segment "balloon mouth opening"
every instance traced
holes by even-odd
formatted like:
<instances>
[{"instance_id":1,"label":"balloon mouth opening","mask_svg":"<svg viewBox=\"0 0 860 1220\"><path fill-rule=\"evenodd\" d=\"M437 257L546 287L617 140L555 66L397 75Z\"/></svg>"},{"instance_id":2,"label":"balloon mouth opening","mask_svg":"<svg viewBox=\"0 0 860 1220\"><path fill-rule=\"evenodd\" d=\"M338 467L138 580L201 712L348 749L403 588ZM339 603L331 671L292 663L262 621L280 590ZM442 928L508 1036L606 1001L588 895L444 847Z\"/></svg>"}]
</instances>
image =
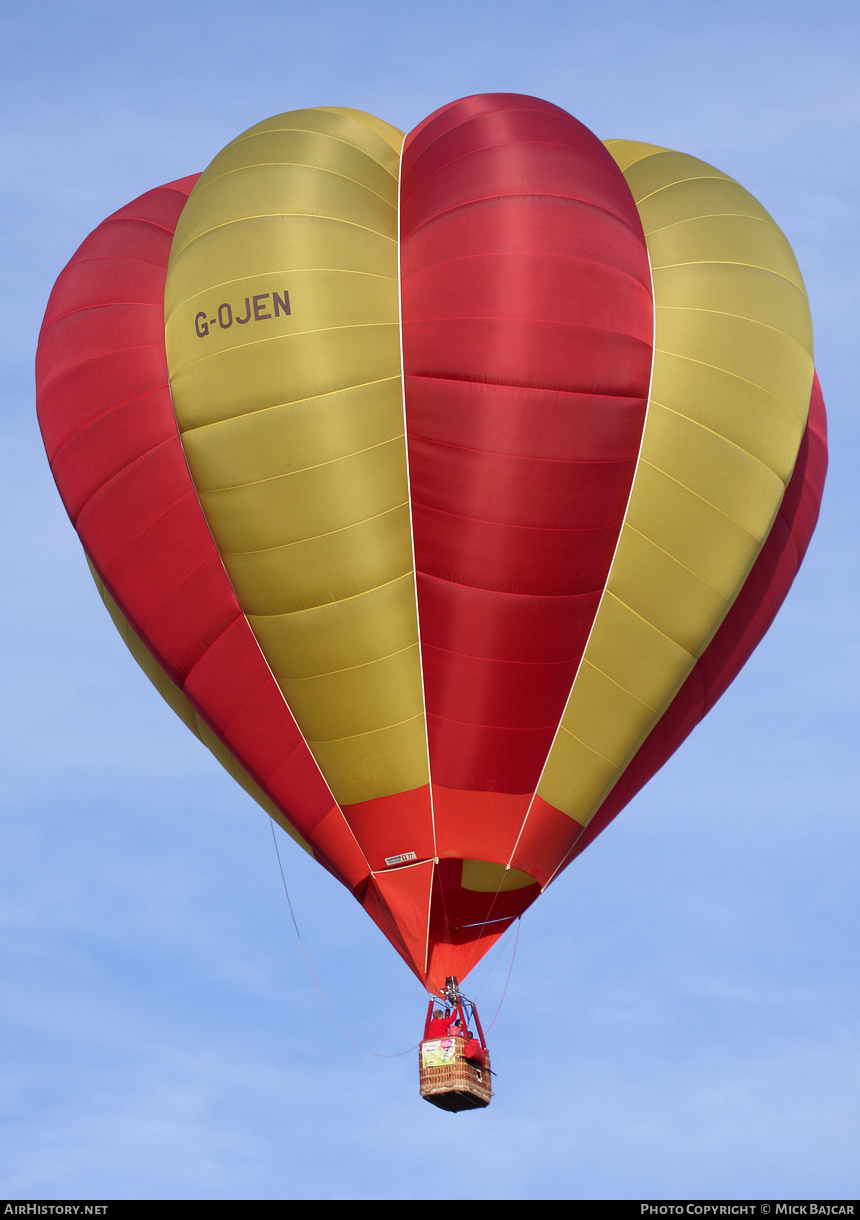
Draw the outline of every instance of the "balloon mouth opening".
<instances>
[{"instance_id":1,"label":"balloon mouth opening","mask_svg":"<svg viewBox=\"0 0 860 1220\"><path fill-rule=\"evenodd\" d=\"M496 863L451 857L445 859L420 861L412 865L371 875L354 891L358 900L423 984L434 991L452 974L463 980L491 947L539 895L542 887L526 873Z\"/></svg>"}]
</instances>

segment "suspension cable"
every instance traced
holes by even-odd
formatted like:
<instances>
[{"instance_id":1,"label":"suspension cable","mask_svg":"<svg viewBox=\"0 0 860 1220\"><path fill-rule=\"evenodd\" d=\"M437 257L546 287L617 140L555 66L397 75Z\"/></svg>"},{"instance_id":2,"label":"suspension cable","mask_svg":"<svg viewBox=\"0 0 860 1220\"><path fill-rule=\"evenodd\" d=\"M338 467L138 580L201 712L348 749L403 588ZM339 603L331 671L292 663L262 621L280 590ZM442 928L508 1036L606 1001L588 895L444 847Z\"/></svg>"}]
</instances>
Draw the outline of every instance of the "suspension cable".
<instances>
[{"instance_id":1,"label":"suspension cable","mask_svg":"<svg viewBox=\"0 0 860 1220\"><path fill-rule=\"evenodd\" d=\"M283 886L294 928L308 969L314 984L327 1010L335 1023L347 1038L360 1049L371 1056L383 1058L398 1058L414 1052L421 1043L417 1043L403 1051L395 1053L382 1053L371 1050L355 1039L338 1019L328 1002L316 977L299 930L289 893L274 828L274 819L269 818L272 836Z\"/></svg>"},{"instance_id":2,"label":"suspension cable","mask_svg":"<svg viewBox=\"0 0 860 1220\"><path fill-rule=\"evenodd\" d=\"M513 968L517 950L521 926L521 916L517 918L517 930L508 974L502 994L495 1014L487 1028L487 1033L493 1027L501 1011L512 975Z\"/></svg>"}]
</instances>

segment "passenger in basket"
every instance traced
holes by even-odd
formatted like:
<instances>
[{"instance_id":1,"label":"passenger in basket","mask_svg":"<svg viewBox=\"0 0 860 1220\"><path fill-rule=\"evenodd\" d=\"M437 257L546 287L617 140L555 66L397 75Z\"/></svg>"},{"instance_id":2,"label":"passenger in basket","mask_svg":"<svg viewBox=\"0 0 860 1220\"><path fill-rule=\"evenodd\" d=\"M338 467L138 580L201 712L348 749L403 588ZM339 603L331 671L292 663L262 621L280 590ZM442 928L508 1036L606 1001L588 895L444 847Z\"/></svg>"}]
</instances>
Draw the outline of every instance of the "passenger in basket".
<instances>
[{"instance_id":1,"label":"passenger in basket","mask_svg":"<svg viewBox=\"0 0 860 1220\"><path fill-rule=\"evenodd\" d=\"M450 1015L444 1013L442 1009L435 1009L432 1018L429 1023L427 1033L427 1039L437 1039L449 1036L449 1026L451 1023Z\"/></svg>"},{"instance_id":2,"label":"passenger in basket","mask_svg":"<svg viewBox=\"0 0 860 1220\"><path fill-rule=\"evenodd\" d=\"M470 1031L466 1031L466 1043L464 1048L464 1052L466 1060L475 1066L482 1068L486 1066L486 1051L482 1046L479 1040L471 1035Z\"/></svg>"}]
</instances>

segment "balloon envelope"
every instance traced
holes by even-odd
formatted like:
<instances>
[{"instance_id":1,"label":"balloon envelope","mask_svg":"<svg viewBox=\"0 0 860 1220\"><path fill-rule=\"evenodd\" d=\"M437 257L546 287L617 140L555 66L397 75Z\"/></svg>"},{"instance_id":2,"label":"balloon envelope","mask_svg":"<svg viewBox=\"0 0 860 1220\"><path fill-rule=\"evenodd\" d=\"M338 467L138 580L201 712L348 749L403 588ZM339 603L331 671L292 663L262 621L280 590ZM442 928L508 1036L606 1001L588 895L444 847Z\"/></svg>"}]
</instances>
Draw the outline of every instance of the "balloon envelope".
<instances>
[{"instance_id":1,"label":"balloon envelope","mask_svg":"<svg viewBox=\"0 0 860 1220\"><path fill-rule=\"evenodd\" d=\"M352 891L421 980L435 990L451 973L462 979L494 941L658 769L735 677L788 592L815 524L826 469L825 410L813 368L811 323L803 283L787 241L764 209L732 179L692 157L648 145L599 139L555 105L518 95L482 95L447 105L406 136L374 116L335 107L298 111L261 122L227 146L203 173L151 191L99 225L59 277L46 312L37 359L38 411L52 470L108 608L131 650L165 698L271 815Z\"/></svg>"}]
</instances>

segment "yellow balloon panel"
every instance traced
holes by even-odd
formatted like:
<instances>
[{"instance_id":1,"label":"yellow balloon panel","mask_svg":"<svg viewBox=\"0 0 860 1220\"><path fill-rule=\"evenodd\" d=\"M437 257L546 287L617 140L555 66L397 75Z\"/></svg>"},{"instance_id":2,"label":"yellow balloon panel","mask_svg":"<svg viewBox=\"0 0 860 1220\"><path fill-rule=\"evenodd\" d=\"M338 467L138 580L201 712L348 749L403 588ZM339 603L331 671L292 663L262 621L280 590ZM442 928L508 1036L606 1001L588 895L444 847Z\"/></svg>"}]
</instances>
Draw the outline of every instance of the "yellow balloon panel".
<instances>
[{"instance_id":1,"label":"yellow balloon panel","mask_svg":"<svg viewBox=\"0 0 860 1220\"><path fill-rule=\"evenodd\" d=\"M813 350L808 303L802 286L783 284L778 296L774 295L771 277L763 274L761 268L737 264L697 264L694 277L679 276L677 266L652 267L654 290L663 311L673 308L701 309L702 296L708 296L707 316L719 313L755 320L762 325L773 327L794 338L807 350Z\"/></svg>"},{"instance_id":2,"label":"yellow balloon panel","mask_svg":"<svg viewBox=\"0 0 860 1220\"><path fill-rule=\"evenodd\" d=\"M289 471L250 483L211 491L199 490L200 501L209 520L219 522L218 542L227 551L256 551L319 537L375 517L405 502L406 464L402 437L393 437L367 449L314 466Z\"/></svg>"},{"instance_id":3,"label":"yellow balloon panel","mask_svg":"<svg viewBox=\"0 0 860 1220\"><path fill-rule=\"evenodd\" d=\"M284 473L307 469L386 443L391 437L392 419L402 407L402 387L399 375L384 381L352 386L326 394L325 410L320 412L319 396L290 402L183 433L184 451L195 467L198 489L210 491L276 477Z\"/></svg>"},{"instance_id":4,"label":"yellow balloon panel","mask_svg":"<svg viewBox=\"0 0 860 1220\"><path fill-rule=\"evenodd\" d=\"M356 111L310 110L274 117L233 141L203 173L182 213L171 255L165 300L167 351L174 405L188 461L214 540L269 665L337 800L354 803L427 783L427 757L408 500L399 330L397 200L401 132Z\"/></svg>"},{"instance_id":5,"label":"yellow balloon panel","mask_svg":"<svg viewBox=\"0 0 860 1220\"><path fill-rule=\"evenodd\" d=\"M553 743L547 767L540 782L539 795L556 808L580 820L578 811L589 811L598 800L601 792L610 790L621 774L619 766L587 746L562 724Z\"/></svg>"},{"instance_id":6,"label":"yellow balloon panel","mask_svg":"<svg viewBox=\"0 0 860 1220\"><path fill-rule=\"evenodd\" d=\"M322 113L351 118L359 122L365 130L361 134L361 140L356 140L362 148L373 149L373 154L388 167L394 176L399 176L401 152L405 133L377 116L354 108L328 107L315 108L314 114ZM365 132L377 134L387 148L380 149L378 144L372 144Z\"/></svg>"},{"instance_id":7,"label":"yellow balloon panel","mask_svg":"<svg viewBox=\"0 0 860 1220\"><path fill-rule=\"evenodd\" d=\"M693 265L711 262L735 263L768 270L773 274L786 279L796 287L803 286L791 248L783 247L773 240L777 231L771 222L754 216L706 214L685 221L663 226L648 235L653 267ZM675 203L679 201L657 195L648 200L649 207L656 209L665 203ZM676 186L674 193L693 206L697 192L688 189L682 193Z\"/></svg>"},{"instance_id":8,"label":"yellow balloon panel","mask_svg":"<svg viewBox=\"0 0 860 1220\"><path fill-rule=\"evenodd\" d=\"M326 665L333 665L336 670L345 670L380 658L380 641L384 641L393 654L413 645L417 634L415 605L404 595L412 588L413 576L409 570L406 575L357 595L362 603L359 611L344 622L340 599L290 613L288 633L279 629L278 616L248 613L247 617L258 640L266 639L265 648L271 664L287 679L312 677L323 672ZM332 633L338 630L340 634L332 639Z\"/></svg>"},{"instance_id":9,"label":"yellow balloon panel","mask_svg":"<svg viewBox=\"0 0 860 1220\"><path fill-rule=\"evenodd\" d=\"M578 696L589 709L589 715L574 724L566 719L566 727L589 749L616 767L622 767L626 760L632 725L643 733L653 720L654 708L631 693L625 684L615 682L602 673L587 659L581 664L576 683Z\"/></svg>"},{"instance_id":10,"label":"yellow balloon panel","mask_svg":"<svg viewBox=\"0 0 860 1220\"><path fill-rule=\"evenodd\" d=\"M689 654L691 661L697 654L703 622L721 619L727 608L727 600L713 585L694 572L659 543L647 538L633 526L627 525L622 529L604 602L609 593ZM610 626L598 611L586 653L600 644L601 633ZM614 637L610 635L606 646L614 648Z\"/></svg>"},{"instance_id":11,"label":"yellow balloon panel","mask_svg":"<svg viewBox=\"0 0 860 1220\"><path fill-rule=\"evenodd\" d=\"M661 470L756 538L766 532L770 523L770 506L774 497L781 494L782 483L778 475L743 449L698 423L664 407L652 399L649 409L647 434L643 438L641 461L659 465ZM734 467L732 479L726 481L725 472L730 463ZM721 460L713 461L718 452Z\"/></svg>"},{"instance_id":12,"label":"yellow balloon panel","mask_svg":"<svg viewBox=\"0 0 860 1220\"><path fill-rule=\"evenodd\" d=\"M368 260L370 251L384 249L382 240L391 229L392 204L374 190L320 167L287 162L280 165L259 165L212 179L202 176L199 185L199 204L206 206L205 223L196 227L180 218L176 233L176 266L181 269L186 259L192 263L217 250L225 238L232 244L218 282L224 284L230 271L254 275L260 265L260 234L264 232L272 247L272 262L262 266L272 272L315 265L308 257L315 252L322 266L336 266L335 251L346 249L343 270L360 269ZM302 197L302 223L295 235L284 221L282 199L294 192ZM311 227L311 220L315 220L316 241L303 253L300 239ZM241 269L241 256L248 252L249 270ZM245 213L242 226L236 226L235 215ZM350 252L347 243L350 236L357 242ZM329 252L324 248L330 242L334 248Z\"/></svg>"},{"instance_id":13,"label":"yellow balloon panel","mask_svg":"<svg viewBox=\"0 0 860 1220\"><path fill-rule=\"evenodd\" d=\"M593 641L589 652L590 664L618 685L622 686L643 703L653 702L653 711L662 704L687 673L690 662L690 653L616 597L608 593L601 607L605 630Z\"/></svg>"},{"instance_id":14,"label":"yellow balloon panel","mask_svg":"<svg viewBox=\"0 0 860 1220\"><path fill-rule=\"evenodd\" d=\"M637 200L651 260L655 301L655 348L651 393L640 456L625 519L601 604L538 790L542 797L586 825L672 699L725 617L770 530L795 462L806 421L813 374L810 319L800 274L787 241L760 204L731 179L692 157L620 140L608 143ZM639 656L629 670L616 662L635 637Z\"/></svg>"},{"instance_id":15,"label":"yellow balloon panel","mask_svg":"<svg viewBox=\"0 0 860 1220\"><path fill-rule=\"evenodd\" d=\"M729 441L743 454L747 454L776 475L784 489L796 461L798 418L786 403L764 389L725 370L663 351L655 356L651 390L651 404L658 404L677 417L698 423L706 432ZM724 467L721 462L717 469L722 480ZM769 512L769 504L765 497L764 508ZM726 403L732 404L732 411L726 410Z\"/></svg>"},{"instance_id":16,"label":"yellow balloon panel","mask_svg":"<svg viewBox=\"0 0 860 1220\"><path fill-rule=\"evenodd\" d=\"M172 312L168 326L176 344L177 372L187 364L212 361L221 353L234 354L251 345L262 347L280 339L338 327L390 325L397 320L397 282L378 273L303 266L297 270L276 271L224 281L192 296ZM217 244L235 236L232 230L217 233L204 245L216 247L212 254L213 261L217 255ZM209 256L195 247L187 248L200 256L198 270L209 262ZM396 264L387 250L387 268L396 275ZM200 310L215 316L194 323ZM187 259L189 273L194 270L191 258ZM209 334L199 334L208 324Z\"/></svg>"},{"instance_id":17,"label":"yellow balloon panel","mask_svg":"<svg viewBox=\"0 0 860 1220\"><path fill-rule=\"evenodd\" d=\"M383 323L342 319L330 328L321 326L304 333L265 336L253 342L241 342L232 347L172 367L170 343L167 348L174 404L182 403L182 429L193 429L241 415L249 393L253 394L257 410L265 410L290 402L314 397L352 386L381 382L399 374L400 353L396 290L387 294L396 319Z\"/></svg>"},{"instance_id":18,"label":"yellow balloon panel","mask_svg":"<svg viewBox=\"0 0 860 1220\"><path fill-rule=\"evenodd\" d=\"M473 892L496 894L519 890L534 885L534 879L529 875L515 868L506 869L503 865L488 861L464 858L462 866L462 887Z\"/></svg>"},{"instance_id":19,"label":"yellow balloon panel","mask_svg":"<svg viewBox=\"0 0 860 1220\"><path fill-rule=\"evenodd\" d=\"M254 552L223 553L222 557L235 586L248 590L247 614L292 614L314 608L337 605L345 637L352 633L351 621L370 615L362 631L374 631L375 621L361 595L407 575L415 588L410 540L408 507L403 505L352 526L304 541ZM415 617L414 600L410 603L400 581L397 593L397 619L407 615ZM339 646L333 637L329 648L336 651Z\"/></svg>"},{"instance_id":20,"label":"yellow balloon panel","mask_svg":"<svg viewBox=\"0 0 860 1220\"><path fill-rule=\"evenodd\" d=\"M333 741L308 738L308 744L323 773L336 776L338 785L337 800L342 804L358 803L379 795L410 791L416 786L414 777L423 775L426 784L427 768L426 732L423 713L407 721L385 728ZM359 691L357 697L364 697Z\"/></svg>"},{"instance_id":21,"label":"yellow balloon panel","mask_svg":"<svg viewBox=\"0 0 860 1220\"><path fill-rule=\"evenodd\" d=\"M294 716L300 719L308 739L342 739L385 728L420 716L423 710L422 692L409 680L418 662L418 642L405 649L365 664L304 678L282 678L283 691Z\"/></svg>"},{"instance_id":22,"label":"yellow balloon panel","mask_svg":"<svg viewBox=\"0 0 860 1220\"><path fill-rule=\"evenodd\" d=\"M726 600L734 599L739 573L748 570L758 549L758 541L717 508L647 461L642 458L637 473L637 495L631 501L627 516L627 525L660 548Z\"/></svg>"},{"instance_id":23,"label":"yellow balloon panel","mask_svg":"<svg viewBox=\"0 0 860 1220\"><path fill-rule=\"evenodd\" d=\"M636 193L640 208L647 200L650 205L659 204L661 230L675 224L696 225L702 216L710 215L728 217L736 215L755 218L773 225L770 215L739 183L702 162L685 155L667 151L654 154L630 166L626 172L627 182ZM684 183L683 191L676 190L679 181ZM611 150L615 155L616 145L612 141ZM675 168L679 163L681 167L680 175ZM714 230L712 236L716 237L718 230Z\"/></svg>"},{"instance_id":24,"label":"yellow balloon panel","mask_svg":"<svg viewBox=\"0 0 860 1220\"><path fill-rule=\"evenodd\" d=\"M386 164L387 152L381 162L371 152L372 139L363 148L343 140L333 130L322 131L296 125L278 127L266 122L255 130L245 134L227 147L219 158L217 174L206 174L205 183L220 182L218 198L220 207L230 200L229 177L238 171L238 182L251 182L246 172L249 167L258 168L261 198L271 198L279 179L264 172L271 166L290 166L292 178L295 170L322 170L328 177L319 179L324 198L331 173L350 182L356 189L352 197L359 198L366 192L375 193L383 203L388 204L388 181L397 170L396 165ZM344 126L336 118L320 115L324 122L315 125ZM216 206L211 212L213 219L218 217L219 212ZM306 184L300 181L299 190L306 193ZM290 138L287 145L283 137L288 130ZM312 202L318 203L320 197L314 196Z\"/></svg>"},{"instance_id":25,"label":"yellow balloon panel","mask_svg":"<svg viewBox=\"0 0 860 1220\"><path fill-rule=\"evenodd\" d=\"M391 205L389 180L398 181L400 153L393 143L404 136L385 123L390 138L381 136L378 121L360 111L338 113L323 107L276 115L247 130L223 149L201 176L194 188L200 197L211 190L204 211L183 212L177 226L172 257L220 223L234 224L238 215L245 219L264 212L268 202L275 220L286 212L276 193L280 187L301 204L295 212L308 216L331 216L335 221L356 221L349 209L374 206L369 196L376 195L382 208L379 233L389 233L385 218ZM243 207L241 194L253 187L256 193ZM298 192L292 193L297 171L304 171ZM234 205L233 213L223 210L227 199Z\"/></svg>"},{"instance_id":26,"label":"yellow balloon panel","mask_svg":"<svg viewBox=\"0 0 860 1220\"><path fill-rule=\"evenodd\" d=\"M294 215L287 219L279 215L262 214L244 218L242 226L242 240L220 253L219 274L221 283L225 284L255 276L294 272L310 268L376 275L381 262L391 257L391 239L387 230L378 232L370 228L335 220L325 215ZM221 244L221 230L217 227L200 235L192 245L177 253L175 263L177 270L181 268L185 259L197 260L206 243L212 241L213 248ZM267 249L266 241L273 238L273 248ZM386 208L384 216L387 221L390 212Z\"/></svg>"},{"instance_id":27,"label":"yellow balloon panel","mask_svg":"<svg viewBox=\"0 0 860 1220\"><path fill-rule=\"evenodd\" d=\"M748 382L753 392L757 390L770 394L805 424L808 402L800 407L795 388L808 378L811 391L811 361L809 353L792 337L770 326L761 325L749 319L691 309L665 309L660 308L656 323L660 353L666 353L727 371L741 382ZM744 393L745 386L741 385L735 390L738 397Z\"/></svg>"},{"instance_id":28,"label":"yellow balloon panel","mask_svg":"<svg viewBox=\"0 0 860 1220\"><path fill-rule=\"evenodd\" d=\"M393 176L399 175L400 155L405 133L373 114L352 108L322 106L293 111L270 117L251 127L232 143L256 136L259 132L306 130L331 134L337 139L345 139L350 145L360 149L386 167ZM345 118L353 121L349 127L341 121Z\"/></svg>"}]
</instances>

